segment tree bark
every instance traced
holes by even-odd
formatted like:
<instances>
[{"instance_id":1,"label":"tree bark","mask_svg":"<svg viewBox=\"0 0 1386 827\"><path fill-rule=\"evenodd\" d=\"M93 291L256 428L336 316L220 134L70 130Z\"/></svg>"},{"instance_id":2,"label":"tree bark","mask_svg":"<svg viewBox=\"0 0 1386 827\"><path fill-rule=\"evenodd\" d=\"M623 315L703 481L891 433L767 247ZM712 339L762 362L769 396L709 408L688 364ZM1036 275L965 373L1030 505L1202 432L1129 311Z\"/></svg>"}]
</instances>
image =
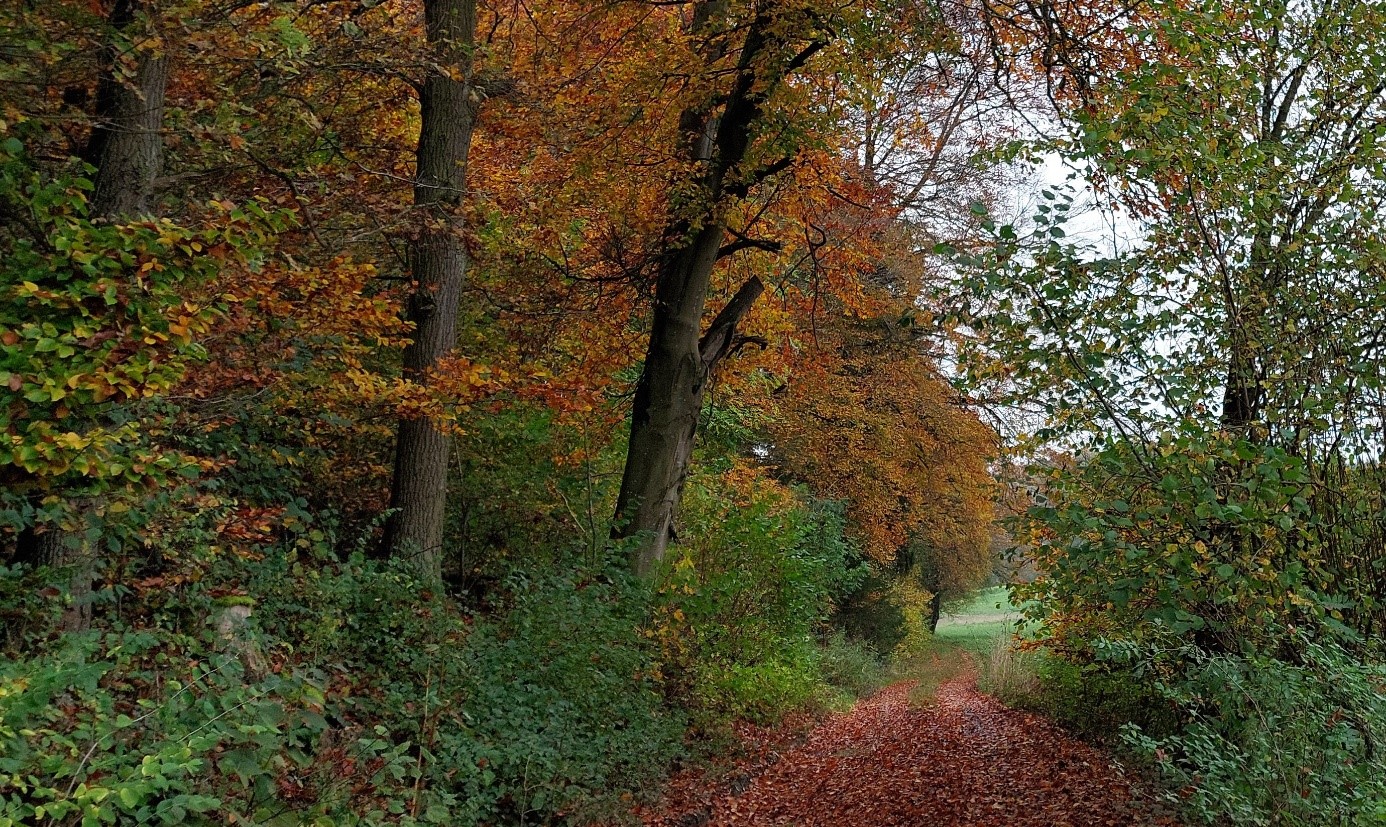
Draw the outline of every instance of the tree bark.
<instances>
[{"instance_id":1,"label":"tree bark","mask_svg":"<svg viewBox=\"0 0 1386 827\"><path fill-rule=\"evenodd\" d=\"M138 39L142 34L140 16L144 11L143 4L135 0L117 0L109 20L115 34L106 47L105 70L99 82L96 97L96 120L83 157L97 169L89 210L93 217L106 219L143 215L150 211L154 182L162 167L163 148L162 131L169 66L167 54L139 49L134 77L126 81L118 70L126 50L139 48Z\"/></svg>"},{"instance_id":2,"label":"tree bark","mask_svg":"<svg viewBox=\"0 0 1386 827\"><path fill-rule=\"evenodd\" d=\"M434 366L456 348L458 311L468 263L458 213L465 187L465 168L474 128L479 94L471 82L476 15L475 0L427 0L424 4L427 38L435 63L420 87L421 125L416 155L414 201L423 222L409 252L414 288L406 303L406 316L414 325L413 339L402 354L405 377L425 385ZM401 420L398 426L390 503L391 513L381 548L388 554L406 559L426 579L441 578L448 468L451 439L443 423L425 418Z\"/></svg>"},{"instance_id":3,"label":"tree bark","mask_svg":"<svg viewBox=\"0 0 1386 827\"><path fill-rule=\"evenodd\" d=\"M672 217L665 234L666 252L659 263L647 353L632 407L630 441L613 523L613 536L620 539L638 538L631 551L631 569L640 576L649 576L662 559L671 537L691 454L706 382L733 342L735 327L764 288L756 278L745 284L701 338L699 333L714 265L723 254L729 202L745 198L758 181L791 165L790 156L749 172L744 169L756 125L773 89L827 44L827 33L816 33L795 50L793 34L776 15L784 11L768 2L740 29L744 33L733 79L719 115L712 104L683 111L681 118L689 158L699 169L695 211ZM725 55L725 32L715 31L727 9L724 3L709 0L694 7L693 30L708 37L710 66Z\"/></svg>"},{"instance_id":4,"label":"tree bark","mask_svg":"<svg viewBox=\"0 0 1386 827\"><path fill-rule=\"evenodd\" d=\"M629 447L616 513L616 537L642 537L632 551L631 568L640 576L649 576L662 558L670 540L693 447L706 383L735 342L735 328L765 288L759 279L753 276L715 318L704 337L698 336L711 268L700 280L697 273L681 273L669 280L672 296L662 305L657 293L655 321L645 367L636 390ZM721 237L719 232L710 255L715 256Z\"/></svg>"},{"instance_id":5,"label":"tree bark","mask_svg":"<svg viewBox=\"0 0 1386 827\"><path fill-rule=\"evenodd\" d=\"M92 551L82 540L81 533L54 526L46 531L38 531L31 527L22 532L17 539L15 562L67 572L69 605L65 608L60 620L60 630L72 632L83 631L91 627L92 615L92 584L95 574L95 562ZM83 512L85 503L78 502L70 505L80 516Z\"/></svg>"},{"instance_id":6,"label":"tree bark","mask_svg":"<svg viewBox=\"0 0 1386 827\"><path fill-rule=\"evenodd\" d=\"M936 633L938 624L941 618L942 596L940 591L935 590L931 592L930 603L930 613L928 621L928 629L931 634Z\"/></svg>"},{"instance_id":7,"label":"tree bark","mask_svg":"<svg viewBox=\"0 0 1386 827\"><path fill-rule=\"evenodd\" d=\"M1267 230L1258 230L1252 242L1252 258L1247 276L1248 284L1240 293L1231 285L1231 274L1224 275L1223 299L1227 315L1228 357L1220 423L1224 430L1239 437L1251 438L1250 427L1261 415L1264 397L1263 371L1267 333L1262 328L1263 304L1273 292L1275 278L1269 234Z\"/></svg>"},{"instance_id":8,"label":"tree bark","mask_svg":"<svg viewBox=\"0 0 1386 827\"><path fill-rule=\"evenodd\" d=\"M107 21L112 31L103 50L103 72L98 82L93 127L82 157L95 167L92 195L87 206L91 219L113 221L150 213L155 181L162 168L163 146L162 131L169 66L167 54L142 48L139 40L149 35L144 6L139 0L117 0ZM61 626L66 631L80 631L91 627L93 587L99 565L96 549L87 541L80 526L88 523L97 505L91 497L70 497L66 504L79 529L70 531L54 524L45 531L27 530L20 539L17 559L30 564L69 572L68 590L71 603L62 616ZM127 79L119 67L129 50L135 50L135 74Z\"/></svg>"}]
</instances>

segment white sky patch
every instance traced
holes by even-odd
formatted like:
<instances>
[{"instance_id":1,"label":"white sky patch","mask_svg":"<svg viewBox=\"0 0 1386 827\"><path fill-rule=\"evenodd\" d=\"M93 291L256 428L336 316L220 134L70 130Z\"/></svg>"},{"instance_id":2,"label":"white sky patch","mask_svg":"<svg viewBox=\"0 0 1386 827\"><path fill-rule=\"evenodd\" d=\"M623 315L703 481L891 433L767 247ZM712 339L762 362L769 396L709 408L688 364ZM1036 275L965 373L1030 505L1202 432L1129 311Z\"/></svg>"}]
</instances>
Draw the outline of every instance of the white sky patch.
<instances>
[{"instance_id":1,"label":"white sky patch","mask_svg":"<svg viewBox=\"0 0 1386 827\"><path fill-rule=\"evenodd\" d=\"M1034 219L1041 205L1048 203L1042 194L1046 189L1060 196L1070 204L1062 223L1068 241L1091 251L1092 257L1111 257L1130 251L1142 245L1144 235L1138 224L1109 200L1099 197L1085 170L1054 152L1042 157L1040 164L1018 169L1017 185L1000 198L1005 220L1013 223L1020 235L1034 227Z\"/></svg>"}]
</instances>

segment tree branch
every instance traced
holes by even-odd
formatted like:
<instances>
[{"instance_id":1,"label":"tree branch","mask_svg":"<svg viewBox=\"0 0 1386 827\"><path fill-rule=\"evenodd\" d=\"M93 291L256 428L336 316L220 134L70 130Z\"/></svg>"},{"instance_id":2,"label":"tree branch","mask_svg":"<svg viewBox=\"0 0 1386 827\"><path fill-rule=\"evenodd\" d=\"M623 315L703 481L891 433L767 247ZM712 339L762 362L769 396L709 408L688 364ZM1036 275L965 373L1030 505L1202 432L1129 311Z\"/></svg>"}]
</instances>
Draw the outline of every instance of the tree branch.
<instances>
[{"instance_id":1,"label":"tree branch","mask_svg":"<svg viewBox=\"0 0 1386 827\"><path fill-rule=\"evenodd\" d=\"M783 251L783 245L779 242L771 240L752 238L732 228L728 228L728 232L735 236L737 240L718 249L717 256L719 260L745 249L758 249L769 252L776 253Z\"/></svg>"},{"instance_id":2,"label":"tree branch","mask_svg":"<svg viewBox=\"0 0 1386 827\"><path fill-rule=\"evenodd\" d=\"M716 316L699 342L699 352L705 377L711 373L719 361L730 352L736 341L735 329L764 290L764 285L758 277L753 276L742 285L733 297Z\"/></svg>"}]
</instances>

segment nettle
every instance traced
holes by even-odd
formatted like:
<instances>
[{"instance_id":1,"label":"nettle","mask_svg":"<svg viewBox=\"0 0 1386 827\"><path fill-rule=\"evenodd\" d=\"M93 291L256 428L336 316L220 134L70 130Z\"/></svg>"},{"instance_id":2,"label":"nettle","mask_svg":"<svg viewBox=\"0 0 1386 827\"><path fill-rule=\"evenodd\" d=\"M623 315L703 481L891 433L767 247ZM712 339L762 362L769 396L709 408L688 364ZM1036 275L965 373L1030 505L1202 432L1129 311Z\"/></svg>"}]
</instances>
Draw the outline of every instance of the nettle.
<instances>
[{"instance_id":1,"label":"nettle","mask_svg":"<svg viewBox=\"0 0 1386 827\"><path fill-rule=\"evenodd\" d=\"M225 812L253 813L259 804L279 804L282 794L275 781L327 726L319 714L322 693L298 677L271 675L257 681L248 680L236 657L203 652L193 639L153 630L72 637L46 655L0 666L0 810L0 825L139 822L171 824L200 823Z\"/></svg>"}]
</instances>

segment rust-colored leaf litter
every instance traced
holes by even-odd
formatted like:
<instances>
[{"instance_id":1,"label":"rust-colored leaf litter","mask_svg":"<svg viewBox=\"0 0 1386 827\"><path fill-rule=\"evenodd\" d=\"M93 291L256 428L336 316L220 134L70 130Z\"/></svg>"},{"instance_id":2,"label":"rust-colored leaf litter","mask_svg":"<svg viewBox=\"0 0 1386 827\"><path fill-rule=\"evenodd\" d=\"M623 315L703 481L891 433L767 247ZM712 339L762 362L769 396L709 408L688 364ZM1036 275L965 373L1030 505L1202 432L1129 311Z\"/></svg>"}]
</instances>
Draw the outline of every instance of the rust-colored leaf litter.
<instances>
[{"instance_id":1,"label":"rust-colored leaf litter","mask_svg":"<svg viewBox=\"0 0 1386 827\"><path fill-rule=\"evenodd\" d=\"M833 716L797 742L775 746L766 740L747 744L750 756L725 780L711 785L692 772L675 779L661 805L637 813L648 827L700 827L704 825L794 825L800 827L1174 827L1179 823L1167 809L1155 803L1104 752L1070 736L1042 717L1008 708L976 690L974 675L961 675L940 686L934 704L921 707L910 704L911 683L896 684L857 704L850 712Z\"/></svg>"}]
</instances>

